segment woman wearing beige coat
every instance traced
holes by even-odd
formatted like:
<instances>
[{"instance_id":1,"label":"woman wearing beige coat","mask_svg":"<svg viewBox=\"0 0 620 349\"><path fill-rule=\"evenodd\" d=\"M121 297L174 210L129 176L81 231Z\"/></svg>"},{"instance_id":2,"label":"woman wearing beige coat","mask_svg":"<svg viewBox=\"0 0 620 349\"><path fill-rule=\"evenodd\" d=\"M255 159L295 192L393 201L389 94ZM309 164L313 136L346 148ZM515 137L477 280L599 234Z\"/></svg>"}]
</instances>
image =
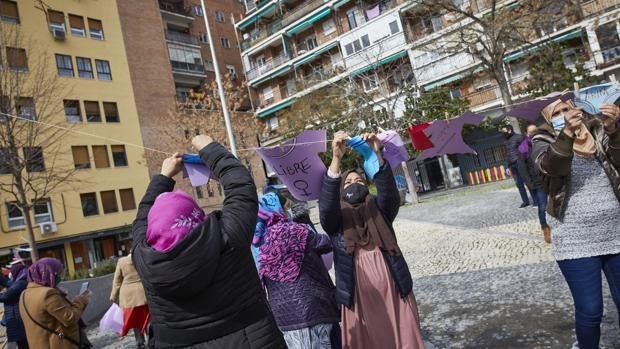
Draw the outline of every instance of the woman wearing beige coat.
<instances>
[{"instance_id":1,"label":"woman wearing beige coat","mask_svg":"<svg viewBox=\"0 0 620 349\"><path fill-rule=\"evenodd\" d=\"M121 332L121 336L125 336L129 329L133 329L138 348L145 348L145 342L144 334L150 321L150 317L144 289L139 276L133 265L131 254L119 259L116 268L110 300L118 305L123 311L123 327Z\"/></svg>"}]
</instances>

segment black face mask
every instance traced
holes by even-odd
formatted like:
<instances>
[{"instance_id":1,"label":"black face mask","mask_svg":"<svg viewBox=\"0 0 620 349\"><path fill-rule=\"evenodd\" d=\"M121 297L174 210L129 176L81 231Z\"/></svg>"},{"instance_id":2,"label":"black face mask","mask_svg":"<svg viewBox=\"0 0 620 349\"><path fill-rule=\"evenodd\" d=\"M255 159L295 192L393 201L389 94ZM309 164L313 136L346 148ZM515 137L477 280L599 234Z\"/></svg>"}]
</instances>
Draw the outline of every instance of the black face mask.
<instances>
[{"instance_id":1,"label":"black face mask","mask_svg":"<svg viewBox=\"0 0 620 349\"><path fill-rule=\"evenodd\" d=\"M364 202L366 198L369 193L367 186L359 183L353 183L343 190L342 195L342 199L350 204L358 204Z\"/></svg>"},{"instance_id":2,"label":"black face mask","mask_svg":"<svg viewBox=\"0 0 620 349\"><path fill-rule=\"evenodd\" d=\"M509 132L505 132L503 133L505 138L508 139L510 138L512 134Z\"/></svg>"}]
</instances>

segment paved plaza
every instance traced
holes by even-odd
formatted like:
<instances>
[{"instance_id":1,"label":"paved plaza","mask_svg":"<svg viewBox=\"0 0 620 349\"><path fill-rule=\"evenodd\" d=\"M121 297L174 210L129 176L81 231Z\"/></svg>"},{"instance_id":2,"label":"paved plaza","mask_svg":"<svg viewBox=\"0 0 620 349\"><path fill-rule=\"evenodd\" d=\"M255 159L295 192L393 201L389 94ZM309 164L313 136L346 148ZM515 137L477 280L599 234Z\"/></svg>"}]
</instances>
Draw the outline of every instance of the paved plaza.
<instances>
[{"instance_id":1,"label":"paved plaza","mask_svg":"<svg viewBox=\"0 0 620 349\"><path fill-rule=\"evenodd\" d=\"M575 340L573 325L573 308L569 291L551 255L550 246L543 241L534 208L517 209L520 202L518 193L509 181L482 186L465 188L423 196L420 205L403 207L395 224L401 248L405 254L415 279L414 290L420 309L423 335L431 348L570 348ZM618 317L608 292L605 287L605 311L602 330L602 349L620 348L620 332L618 328ZM133 337L120 341L115 335L101 334L94 327L89 333L96 348L133 348Z\"/></svg>"}]
</instances>

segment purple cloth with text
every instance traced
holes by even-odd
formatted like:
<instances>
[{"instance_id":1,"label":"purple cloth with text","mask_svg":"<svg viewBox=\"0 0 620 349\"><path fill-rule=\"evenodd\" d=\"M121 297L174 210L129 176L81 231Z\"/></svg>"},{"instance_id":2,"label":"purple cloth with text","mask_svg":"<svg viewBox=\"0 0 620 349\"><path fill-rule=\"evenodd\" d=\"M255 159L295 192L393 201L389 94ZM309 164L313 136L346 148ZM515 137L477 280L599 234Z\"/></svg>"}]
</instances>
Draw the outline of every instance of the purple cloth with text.
<instances>
[{"instance_id":1,"label":"purple cloth with text","mask_svg":"<svg viewBox=\"0 0 620 349\"><path fill-rule=\"evenodd\" d=\"M207 184L209 182L211 175L210 171L205 165L188 163L184 163L184 178L189 177L190 183L195 187Z\"/></svg>"},{"instance_id":2,"label":"purple cloth with text","mask_svg":"<svg viewBox=\"0 0 620 349\"><path fill-rule=\"evenodd\" d=\"M448 154L456 154L477 153L465 143L462 137L462 131L465 124L478 125L484 120L484 116L467 111L458 117L448 120L436 120L427 128L423 132L427 135L434 146L430 149L424 150L422 154L416 158L416 162L426 159Z\"/></svg>"},{"instance_id":3,"label":"purple cloth with text","mask_svg":"<svg viewBox=\"0 0 620 349\"><path fill-rule=\"evenodd\" d=\"M318 154L326 151L326 130L308 130L303 132L296 137L286 141L282 145L271 148L260 148L256 150L261 157L273 170L281 181L287 186L289 191L297 200L303 201L318 200L322 183L322 179L327 170L324 164Z\"/></svg>"},{"instance_id":4,"label":"purple cloth with text","mask_svg":"<svg viewBox=\"0 0 620 349\"><path fill-rule=\"evenodd\" d=\"M410 158L404 146L402 139L399 134L395 131L387 131L382 133L378 134L378 137L384 147L382 155L384 159L388 162L393 169L405 162Z\"/></svg>"}]
</instances>

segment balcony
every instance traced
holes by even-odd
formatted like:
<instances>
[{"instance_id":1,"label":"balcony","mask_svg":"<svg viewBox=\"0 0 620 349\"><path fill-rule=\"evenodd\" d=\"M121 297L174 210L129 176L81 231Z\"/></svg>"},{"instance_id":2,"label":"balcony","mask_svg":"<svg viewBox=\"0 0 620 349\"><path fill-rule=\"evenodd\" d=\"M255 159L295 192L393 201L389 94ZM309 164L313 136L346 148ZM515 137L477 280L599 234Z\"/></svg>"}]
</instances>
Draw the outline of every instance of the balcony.
<instances>
[{"instance_id":1,"label":"balcony","mask_svg":"<svg viewBox=\"0 0 620 349\"><path fill-rule=\"evenodd\" d=\"M269 60L268 60L262 65L254 68L246 72L246 79L249 81L253 80L268 72L277 67L291 60L290 59L289 56L281 55Z\"/></svg>"},{"instance_id":2,"label":"balcony","mask_svg":"<svg viewBox=\"0 0 620 349\"><path fill-rule=\"evenodd\" d=\"M177 61L172 60L170 61L172 68L173 72L188 74L205 76L206 78L205 66L204 64L192 63Z\"/></svg>"},{"instance_id":3,"label":"balcony","mask_svg":"<svg viewBox=\"0 0 620 349\"><path fill-rule=\"evenodd\" d=\"M200 45L200 41L198 37L196 36L189 35L184 33L167 30L166 29L165 35L166 39L170 41L198 46Z\"/></svg>"},{"instance_id":4,"label":"balcony","mask_svg":"<svg viewBox=\"0 0 620 349\"><path fill-rule=\"evenodd\" d=\"M349 71L352 71L370 65L378 63L382 59L390 55L406 48L405 34L402 32L394 34L387 37L358 52L346 57L344 60Z\"/></svg>"},{"instance_id":5,"label":"balcony","mask_svg":"<svg viewBox=\"0 0 620 349\"><path fill-rule=\"evenodd\" d=\"M424 54L413 59L413 64L415 68L415 73L418 83L423 84L429 81L436 79L445 75L454 74L458 73L462 69L467 67L477 62L475 58L470 54L466 52L459 53L445 57L438 57L429 51Z\"/></svg>"},{"instance_id":6,"label":"balcony","mask_svg":"<svg viewBox=\"0 0 620 349\"><path fill-rule=\"evenodd\" d=\"M240 46L242 52L247 50L259 42L272 35L279 31L282 27L282 23L280 21L276 21L271 23L265 28L260 29L255 31L251 33L249 38L241 41Z\"/></svg>"},{"instance_id":7,"label":"balcony","mask_svg":"<svg viewBox=\"0 0 620 349\"><path fill-rule=\"evenodd\" d=\"M581 1L581 5L584 17L589 17L600 14L604 12L608 11L615 7L619 6L618 0L595 0L593 1Z\"/></svg>"},{"instance_id":8,"label":"balcony","mask_svg":"<svg viewBox=\"0 0 620 349\"><path fill-rule=\"evenodd\" d=\"M299 6L284 14L284 15L281 21L281 25L285 27L297 20L301 18L305 15L323 5L327 1L323 0L312 0L314 1L304 2Z\"/></svg>"},{"instance_id":9,"label":"balcony","mask_svg":"<svg viewBox=\"0 0 620 349\"><path fill-rule=\"evenodd\" d=\"M601 50L601 52L603 59L604 63L601 64L597 67L602 69L605 68L612 66L616 64L620 64L620 45L617 46Z\"/></svg>"},{"instance_id":10,"label":"balcony","mask_svg":"<svg viewBox=\"0 0 620 349\"><path fill-rule=\"evenodd\" d=\"M491 86L493 87L486 88L482 90L463 96L465 98L469 101L470 107L475 107L483 105L491 102L496 101L501 98L501 93L499 87L495 86Z\"/></svg>"},{"instance_id":11,"label":"balcony","mask_svg":"<svg viewBox=\"0 0 620 349\"><path fill-rule=\"evenodd\" d=\"M193 16L190 8L186 6L183 0L159 0L159 5L160 11L162 15L166 20L179 25L187 25L195 20Z\"/></svg>"}]
</instances>

